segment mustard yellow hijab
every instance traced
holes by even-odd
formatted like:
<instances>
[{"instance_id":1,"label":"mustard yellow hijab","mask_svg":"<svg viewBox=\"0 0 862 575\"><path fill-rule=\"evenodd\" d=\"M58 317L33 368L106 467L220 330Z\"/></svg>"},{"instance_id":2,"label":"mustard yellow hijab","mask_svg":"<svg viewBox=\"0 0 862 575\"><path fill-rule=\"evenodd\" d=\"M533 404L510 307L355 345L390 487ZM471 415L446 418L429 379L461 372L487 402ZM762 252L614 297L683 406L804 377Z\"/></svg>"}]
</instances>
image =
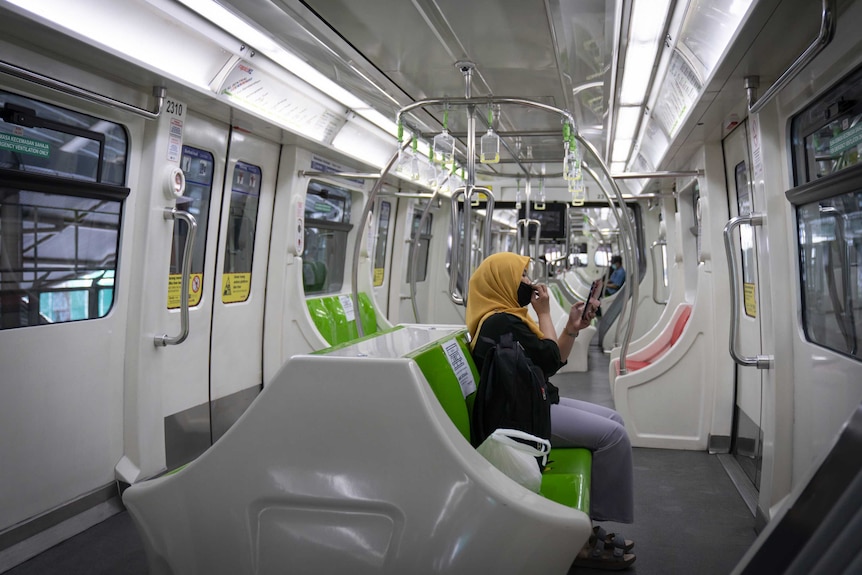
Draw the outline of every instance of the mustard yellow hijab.
<instances>
[{"instance_id":1,"label":"mustard yellow hijab","mask_svg":"<svg viewBox=\"0 0 862 575\"><path fill-rule=\"evenodd\" d=\"M523 273L529 261L529 257L507 252L500 252L487 257L472 274L469 285L466 314L466 323L472 339L470 347L475 347L478 333L483 322L493 313L504 312L519 317L540 339L544 339L544 335L535 322L529 315L527 307L521 307L517 300L517 293Z\"/></svg>"}]
</instances>

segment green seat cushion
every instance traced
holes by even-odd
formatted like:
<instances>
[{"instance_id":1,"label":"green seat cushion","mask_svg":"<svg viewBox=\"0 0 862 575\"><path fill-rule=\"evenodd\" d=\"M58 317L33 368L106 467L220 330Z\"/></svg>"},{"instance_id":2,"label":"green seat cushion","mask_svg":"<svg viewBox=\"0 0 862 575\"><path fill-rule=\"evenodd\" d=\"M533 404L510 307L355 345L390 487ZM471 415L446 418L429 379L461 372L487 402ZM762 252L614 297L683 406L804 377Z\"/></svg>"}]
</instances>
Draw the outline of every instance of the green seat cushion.
<instances>
[{"instance_id":1,"label":"green seat cushion","mask_svg":"<svg viewBox=\"0 0 862 575\"><path fill-rule=\"evenodd\" d=\"M591 453L588 449L580 448L554 448L549 455L548 463L543 473L540 493L544 496L554 501L589 513L590 503Z\"/></svg>"}]
</instances>

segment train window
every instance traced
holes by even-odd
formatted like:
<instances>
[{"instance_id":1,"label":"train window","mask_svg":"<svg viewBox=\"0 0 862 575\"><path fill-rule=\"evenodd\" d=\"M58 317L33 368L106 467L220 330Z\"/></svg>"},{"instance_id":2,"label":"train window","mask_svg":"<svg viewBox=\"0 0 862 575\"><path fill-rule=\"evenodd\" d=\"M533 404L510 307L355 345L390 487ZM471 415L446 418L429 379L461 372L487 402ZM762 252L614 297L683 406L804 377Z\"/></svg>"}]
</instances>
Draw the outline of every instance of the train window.
<instances>
[{"instance_id":1,"label":"train window","mask_svg":"<svg viewBox=\"0 0 862 575\"><path fill-rule=\"evenodd\" d=\"M0 329L7 329L98 318L106 316L113 303L123 199L130 193L124 186L127 140L125 130L119 125L0 90Z\"/></svg>"},{"instance_id":2,"label":"train window","mask_svg":"<svg viewBox=\"0 0 862 575\"><path fill-rule=\"evenodd\" d=\"M188 212L196 219L197 228L192 257L189 287L189 306L193 307L200 303L202 295L203 277L209 209L212 193L214 162L214 156L209 152L188 146L183 146L181 164L186 180L186 186L183 196L177 199L177 209ZM183 251L188 231L187 225L181 221L176 221L174 226L169 273L167 307L170 309L179 308L181 303L181 275L183 264Z\"/></svg>"},{"instance_id":3,"label":"train window","mask_svg":"<svg viewBox=\"0 0 862 575\"><path fill-rule=\"evenodd\" d=\"M391 206L391 202L383 200L378 203L378 211L379 215L377 223L377 235L375 243L374 267L373 284L375 287L383 285L385 276L385 264L389 230Z\"/></svg>"},{"instance_id":4,"label":"train window","mask_svg":"<svg viewBox=\"0 0 862 575\"><path fill-rule=\"evenodd\" d=\"M127 150L127 136L124 128L118 124L6 92L0 91L0 168L57 176L120 186L124 185Z\"/></svg>"},{"instance_id":5,"label":"train window","mask_svg":"<svg viewBox=\"0 0 862 575\"><path fill-rule=\"evenodd\" d=\"M308 185L305 206L305 245L303 259L303 286L306 294L338 292L342 286L347 257L347 246L348 234L352 227L350 223L351 204L351 195L348 190L313 180Z\"/></svg>"},{"instance_id":6,"label":"train window","mask_svg":"<svg viewBox=\"0 0 862 575\"><path fill-rule=\"evenodd\" d=\"M858 164L862 158L862 67L838 84L794 118L791 123L791 136L793 147L793 164L795 185L801 185Z\"/></svg>"},{"instance_id":7,"label":"train window","mask_svg":"<svg viewBox=\"0 0 862 575\"><path fill-rule=\"evenodd\" d=\"M858 166L837 180L833 177L806 187L788 192L788 198L797 205L799 256L804 333L809 341L862 360L859 335L862 330L862 235L862 166Z\"/></svg>"},{"instance_id":8,"label":"train window","mask_svg":"<svg viewBox=\"0 0 862 575\"><path fill-rule=\"evenodd\" d=\"M419 243L416 252L417 256L416 269L416 282L424 282L427 276L428 258L430 245L433 214L429 213L426 217L425 221L419 234ZM425 207L421 203L414 212L411 230L411 238L415 238L416 234L421 218L421 214ZM412 258L413 250L409 251L406 281L411 282Z\"/></svg>"},{"instance_id":9,"label":"train window","mask_svg":"<svg viewBox=\"0 0 862 575\"><path fill-rule=\"evenodd\" d=\"M262 171L260 167L238 161L233 171L227 234L225 246L222 288L222 302L227 303L245 302L249 296L252 278L252 267Z\"/></svg>"}]
</instances>

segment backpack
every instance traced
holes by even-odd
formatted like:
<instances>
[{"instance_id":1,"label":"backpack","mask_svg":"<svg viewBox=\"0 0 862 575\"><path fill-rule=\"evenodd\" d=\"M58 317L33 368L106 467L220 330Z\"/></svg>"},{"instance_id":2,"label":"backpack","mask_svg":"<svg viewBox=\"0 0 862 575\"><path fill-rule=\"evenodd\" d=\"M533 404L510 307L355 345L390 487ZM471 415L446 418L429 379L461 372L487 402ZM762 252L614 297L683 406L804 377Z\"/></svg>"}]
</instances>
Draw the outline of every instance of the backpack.
<instances>
[{"instance_id":1,"label":"backpack","mask_svg":"<svg viewBox=\"0 0 862 575\"><path fill-rule=\"evenodd\" d=\"M551 394L543 373L526 354L520 343L516 341L511 333L504 333L496 343L489 338L482 338L491 345L485 358L473 406L471 421L471 435L473 446L477 447L498 428L516 429L549 440L551 435L551 419L550 414Z\"/></svg>"}]
</instances>

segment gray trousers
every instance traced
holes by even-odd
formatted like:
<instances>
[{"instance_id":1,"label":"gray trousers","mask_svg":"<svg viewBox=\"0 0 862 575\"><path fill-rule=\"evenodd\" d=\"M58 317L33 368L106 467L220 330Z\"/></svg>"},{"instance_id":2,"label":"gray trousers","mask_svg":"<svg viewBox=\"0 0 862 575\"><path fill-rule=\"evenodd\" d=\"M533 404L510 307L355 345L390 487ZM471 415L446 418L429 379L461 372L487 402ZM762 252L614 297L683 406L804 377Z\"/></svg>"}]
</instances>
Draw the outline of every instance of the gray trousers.
<instances>
[{"instance_id":1,"label":"gray trousers","mask_svg":"<svg viewBox=\"0 0 862 575\"><path fill-rule=\"evenodd\" d=\"M560 403L551 406L552 447L583 447L592 451L592 463L590 505L590 515L592 520L625 523L633 523L633 468L630 442L621 416L612 409L587 402L561 397Z\"/></svg>"}]
</instances>

